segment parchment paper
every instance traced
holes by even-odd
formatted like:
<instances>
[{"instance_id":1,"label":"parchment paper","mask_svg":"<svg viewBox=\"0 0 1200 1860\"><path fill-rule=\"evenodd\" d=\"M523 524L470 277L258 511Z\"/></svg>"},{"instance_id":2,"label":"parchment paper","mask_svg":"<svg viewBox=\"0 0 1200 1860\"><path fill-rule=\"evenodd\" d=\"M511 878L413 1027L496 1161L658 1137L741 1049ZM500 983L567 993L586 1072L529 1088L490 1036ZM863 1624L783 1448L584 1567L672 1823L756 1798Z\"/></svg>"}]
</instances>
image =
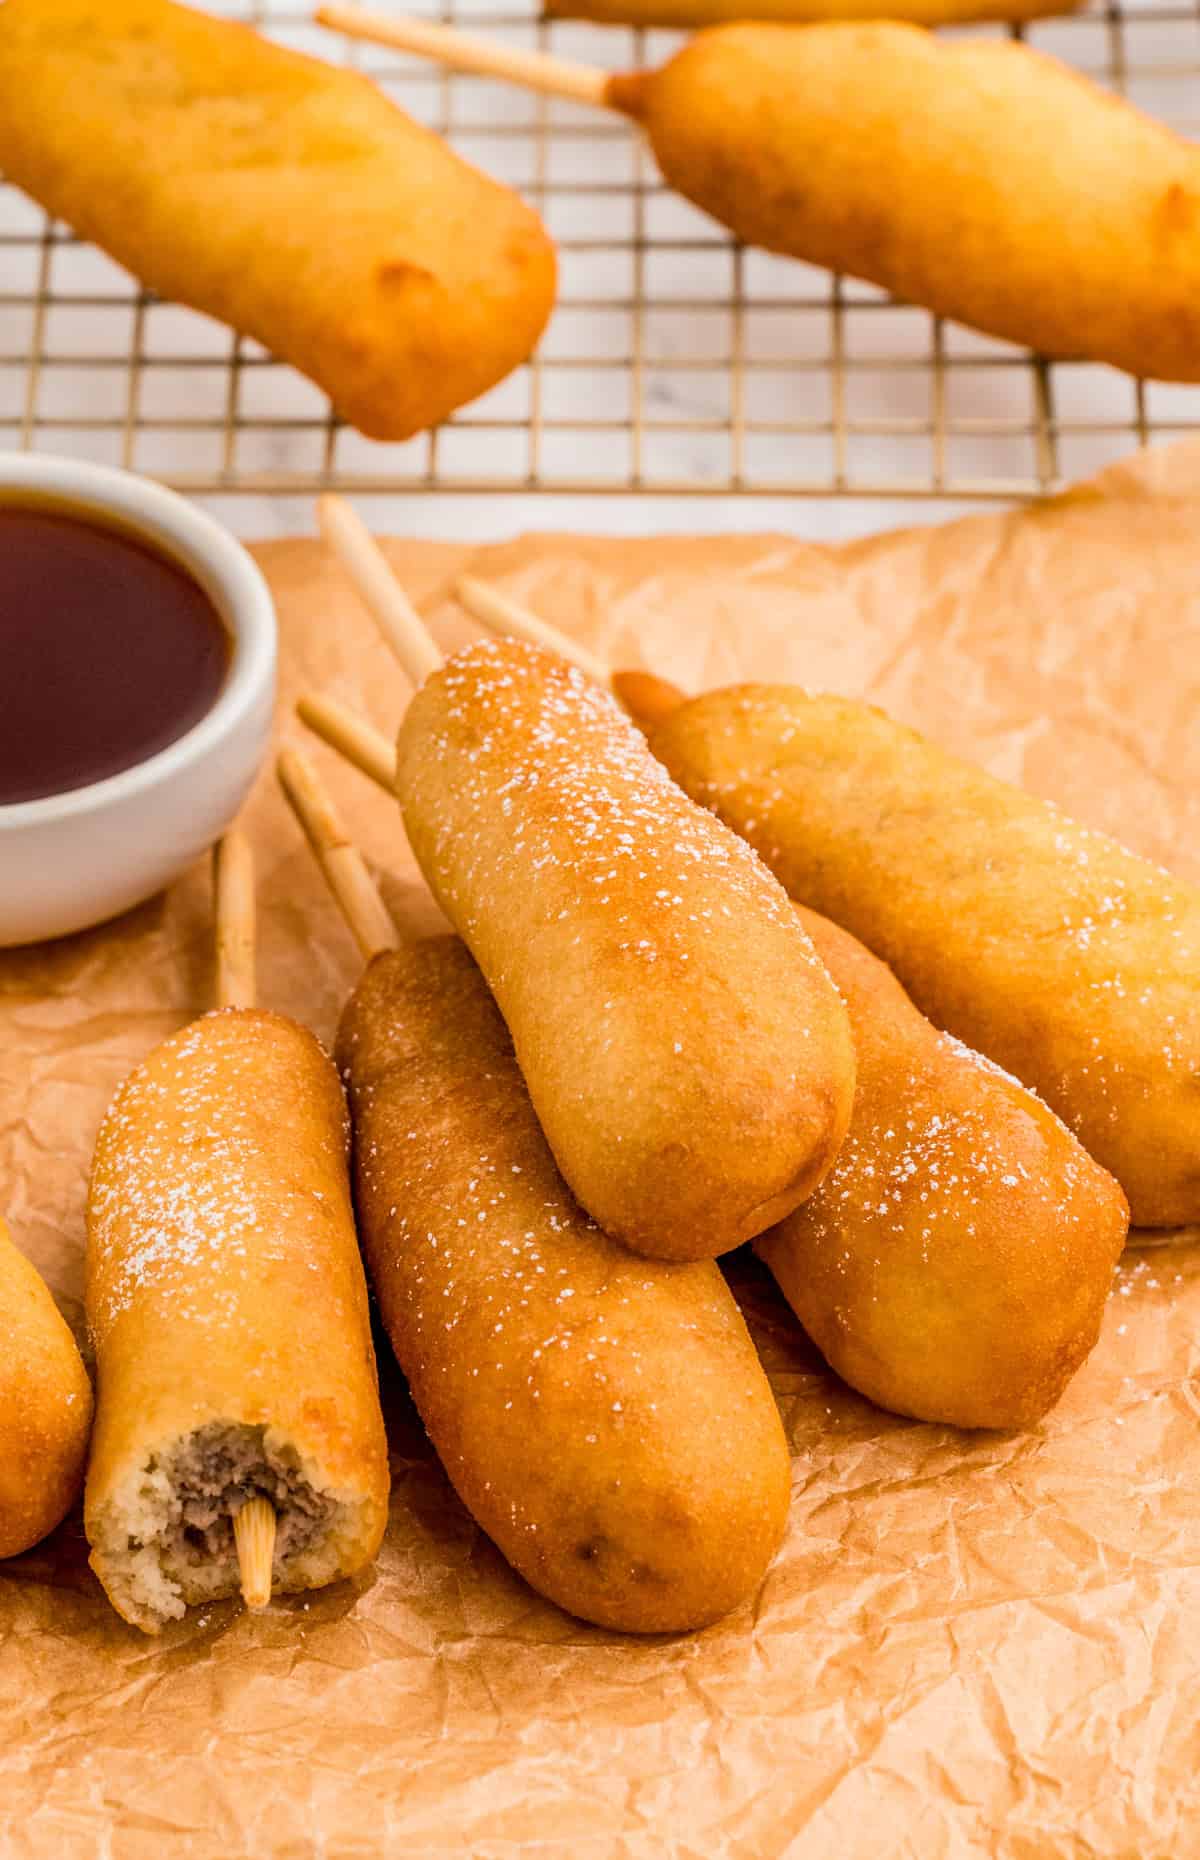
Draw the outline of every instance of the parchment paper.
<instances>
[{"instance_id":1,"label":"parchment paper","mask_svg":"<svg viewBox=\"0 0 1200 1860\"><path fill-rule=\"evenodd\" d=\"M1100 1345L1051 1418L1026 1437L969 1436L880 1414L828 1374L765 1277L744 1259L731 1268L784 1411L794 1453L794 1502L786 1543L756 1603L703 1635L631 1641L572 1622L516 1579L452 1497L393 1368L384 1370L395 1484L390 1531L374 1576L248 1617L216 1606L150 1642L116 1619L87 1569L79 1520L0 1572L0 1855L41 1857L432 1856L878 1860L880 1856L1157 1857L1200 1855L1200 1402L1196 1382L1200 1258L1186 1245L1125 1256ZM868 694L904 718L1194 877L1200 874L1200 443L1131 460L1055 504L827 549L781 539L600 541L552 535L479 550L397 541L392 559L447 643L468 635L445 590L468 564L623 663L643 662L691 687L749 674ZM116 925L31 953L0 953L0 1206L78 1327L85 1183L90 1147L107 1097L139 1055L210 1001L208 873L200 869ZM268 771L246 816L261 861L261 997L329 1034L359 965ZM278 597L283 639L282 739L299 686L322 685L390 727L406 687L335 565L315 542L259 550ZM313 751L372 857L412 877L389 801L320 748Z\"/></svg>"}]
</instances>

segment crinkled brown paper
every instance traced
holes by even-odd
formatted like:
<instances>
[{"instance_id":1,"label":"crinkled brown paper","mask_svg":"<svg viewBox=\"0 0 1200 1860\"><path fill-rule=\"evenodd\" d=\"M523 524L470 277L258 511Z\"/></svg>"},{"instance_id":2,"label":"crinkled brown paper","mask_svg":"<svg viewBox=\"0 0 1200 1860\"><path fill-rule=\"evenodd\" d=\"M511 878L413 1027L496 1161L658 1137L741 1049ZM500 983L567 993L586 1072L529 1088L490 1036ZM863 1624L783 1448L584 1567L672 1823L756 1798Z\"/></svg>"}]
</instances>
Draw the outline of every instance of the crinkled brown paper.
<instances>
[{"instance_id":1,"label":"crinkled brown paper","mask_svg":"<svg viewBox=\"0 0 1200 1860\"><path fill-rule=\"evenodd\" d=\"M790 1430L796 1476L788 1538L756 1602L705 1634L635 1641L580 1625L531 1593L474 1527L449 1490L392 1367L384 1371L395 1480L390 1530L374 1575L249 1617L223 1604L149 1641L117 1620L87 1569L79 1518L0 1574L0 1855L119 1859L416 1856L858 1860L1086 1856L1182 1860L1200 1853L1200 1260L1186 1245L1126 1254L1099 1347L1047 1422L1024 1437L969 1436L881 1414L827 1373L763 1274L738 1261L733 1270ZM397 541L390 557L447 643L467 635L446 590L464 567L500 584L619 663L643 662L693 688L744 676L793 680L869 696L941 740L1191 876L1200 876L1200 443L1139 456L1054 504L825 549L776 537L626 542L549 536L479 549ZM29 953L0 953L0 1207L78 1325L85 1184L90 1148L106 1099L136 1059L210 1000L209 886L199 870L116 925ZM359 964L268 770L247 814L261 867L261 996L329 1035ZM260 549L278 599L283 641L282 739L300 686L322 686L391 727L406 686L331 558L314 542ZM322 767L371 856L411 879L392 805L318 747Z\"/></svg>"}]
</instances>

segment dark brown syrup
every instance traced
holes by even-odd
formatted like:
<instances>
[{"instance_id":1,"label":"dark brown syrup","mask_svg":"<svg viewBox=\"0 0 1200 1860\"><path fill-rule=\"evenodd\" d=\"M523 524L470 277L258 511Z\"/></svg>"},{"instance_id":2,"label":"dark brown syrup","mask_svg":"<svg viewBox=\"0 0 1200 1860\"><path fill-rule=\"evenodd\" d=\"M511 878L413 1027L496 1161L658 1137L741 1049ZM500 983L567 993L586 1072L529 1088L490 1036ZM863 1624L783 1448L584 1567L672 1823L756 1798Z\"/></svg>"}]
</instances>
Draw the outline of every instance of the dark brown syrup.
<instances>
[{"instance_id":1,"label":"dark brown syrup","mask_svg":"<svg viewBox=\"0 0 1200 1860\"><path fill-rule=\"evenodd\" d=\"M0 804L22 802L79 788L140 763L183 735L211 710L225 682L231 657L231 637L211 600L185 570L130 533L69 507L46 502L2 501L0 505Z\"/></svg>"}]
</instances>

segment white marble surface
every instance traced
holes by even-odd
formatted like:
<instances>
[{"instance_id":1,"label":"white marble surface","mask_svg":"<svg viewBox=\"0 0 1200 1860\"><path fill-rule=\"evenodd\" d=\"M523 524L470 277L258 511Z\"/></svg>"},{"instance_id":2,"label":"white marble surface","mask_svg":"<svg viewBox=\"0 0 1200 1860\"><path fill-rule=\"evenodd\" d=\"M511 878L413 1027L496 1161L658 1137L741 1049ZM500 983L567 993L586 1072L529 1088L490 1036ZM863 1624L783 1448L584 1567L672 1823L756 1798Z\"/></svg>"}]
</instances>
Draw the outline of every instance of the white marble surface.
<instances>
[{"instance_id":1,"label":"white marble surface","mask_svg":"<svg viewBox=\"0 0 1200 1860\"><path fill-rule=\"evenodd\" d=\"M354 501L376 533L485 542L531 532L562 532L625 535L780 532L805 538L835 541L902 525L934 522L981 509L979 503L962 500L835 498L702 498L679 496L491 495L444 496L426 493L356 497ZM309 534L314 530L312 498L240 495L204 497L197 499L243 538L258 540Z\"/></svg>"}]
</instances>

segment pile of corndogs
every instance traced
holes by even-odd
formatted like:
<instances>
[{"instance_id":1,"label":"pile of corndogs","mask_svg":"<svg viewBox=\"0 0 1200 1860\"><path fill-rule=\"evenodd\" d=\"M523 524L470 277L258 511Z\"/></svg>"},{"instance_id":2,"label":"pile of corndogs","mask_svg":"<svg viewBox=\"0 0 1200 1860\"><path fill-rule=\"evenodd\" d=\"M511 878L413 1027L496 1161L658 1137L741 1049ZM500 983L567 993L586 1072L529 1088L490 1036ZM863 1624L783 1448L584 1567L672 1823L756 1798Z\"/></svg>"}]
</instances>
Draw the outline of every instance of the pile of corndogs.
<instances>
[{"instance_id":1,"label":"pile of corndogs","mask_svg":"<svg viewBox=\"0 0 1200 1860\"><path fill-rule=\"evenodd\" d=\"M334 1066L304 1028L254 1007L245 855L225 849L219 897L223 1006L157 1049L120 1090L100 1132L89 1201L87 1304L99 1379L84 1515L95 1568L119 1613L152 1633L196 1603L241 1590L249 1604L356 1573L371 1562L386 1526L388 1479L366 1284L446 1473L475 1519L532 1587L581 1618L624 1631L687 1630L720 1618L758 1589L786 1525L789 1455L770 1389L716 1258L751 1240L829 1365L884 1408L967 1428L1028 1428L1055 1402L1094 1344L1127 1227L1200 1221L1200 894L1035 799L952 758L865 704L784 687L745 686L690 699L643 673L615 677L620 702L568 659L525 639L481 640L443 663L394 588L389 623L420 643L405 659L418 687L392 747L326 703L301 713L397 795L412 851L456 935L402 939L306 759L289 750L279 774L368 963L342 1017ZM52 1527L75 1493L90 1419L87 1377L41 1286L17 1266L21 1350L0 1372L0 1407L27 1416L19 1478L0 1474L0 1547L11 1553ZM378 588L383 560L362 535L345 558L361 589Z\"/></svg>"}]
</instances>

